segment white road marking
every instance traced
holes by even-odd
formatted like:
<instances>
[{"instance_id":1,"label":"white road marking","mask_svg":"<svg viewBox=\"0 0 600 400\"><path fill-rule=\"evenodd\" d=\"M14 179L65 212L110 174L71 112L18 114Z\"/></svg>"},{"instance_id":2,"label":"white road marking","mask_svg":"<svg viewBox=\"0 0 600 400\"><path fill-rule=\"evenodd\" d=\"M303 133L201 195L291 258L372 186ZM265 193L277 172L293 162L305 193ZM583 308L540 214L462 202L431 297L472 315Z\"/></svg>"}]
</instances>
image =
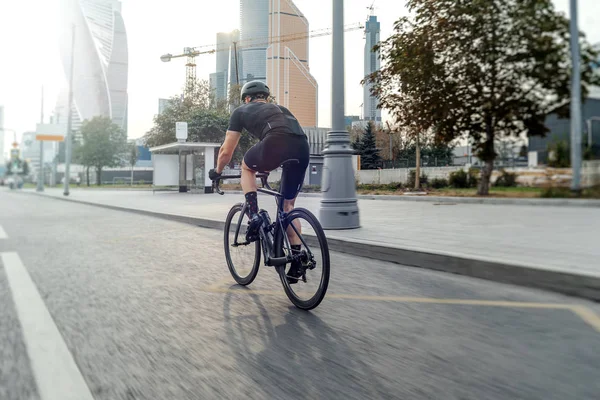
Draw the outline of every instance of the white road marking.
<instances>
[{"instance_id":1,"label":"white road marking","mask_svg":"<svg viewBox=\"0 0 600 400\"><path fill-rule=\"evenodd\" d=\"M18 316L23 332L24 339L41 400L94 400L92 395L79 369L41 297L27 270L16 252L2 252L1 257L6 273Z\"/></svg>"},{"instance_id":2,"label":"white road marking","mask_svg":"<svg viewBox=\"0 0 600 400\"><path fill-rule=\"evenodd\" d=\"M7 239L8 237L6 233L2 227L1 225L0 228L0 239Z\"/></svg>"}]
</instances>

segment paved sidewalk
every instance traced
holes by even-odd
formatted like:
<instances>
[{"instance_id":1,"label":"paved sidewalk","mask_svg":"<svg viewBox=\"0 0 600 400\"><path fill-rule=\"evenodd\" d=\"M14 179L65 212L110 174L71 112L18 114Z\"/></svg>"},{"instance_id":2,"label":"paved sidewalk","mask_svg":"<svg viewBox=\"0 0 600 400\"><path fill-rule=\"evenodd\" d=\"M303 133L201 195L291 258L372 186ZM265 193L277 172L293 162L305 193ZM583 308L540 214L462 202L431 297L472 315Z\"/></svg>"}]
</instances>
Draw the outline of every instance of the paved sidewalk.
<instances>
[{"instance_id":1,"label":"paved sidewalk","mask_svg":"<svg viewBox=\"0 0 600 400\"><path fill-rule=\"evenodd\" d=\"M581 199L559 198L523 198L501 197L469 197L418 195L412 195L408 194L398 195L391 194L383 195L358 194L356 198L364 200L406 201L419 202L453 203L468 204L482 204L534 206L546 206L555 207L559 206L580 207L595 207L600 208L600 199ZM321 198L321 193L300 193L300 197L308 197ZM240 194L242 191L230 191L230 193Z\"/></svg>"},{"instance_id":2,"label":"paved sidewalk","mask_svg":"<svg viewBox=\"0 0 600 400\"><path fill-rule=\"evenodd\" d=\"M519 284L518 279L541 279L537 274L542 271L551 271L600 280L600 208L594 208L481 204L457 204L422 202L403 202L360 199L359 204L361 228L350 230L326 230L328 239L334 242L344 243L346 247L362 245L366 256L411 265L410 259L415 251L423 256L437 257L432 268L497 280L489 271L483 273L475 271L481 265L463 262L467 260L488 263L487 268L508 269L502 272L508 281ZM222 223L232 204L243 200L242 194L210 195L138 191L73 189L68 199L103 205L171 215L198 218ZM319 197L303 197L298 199L297 206L308 208L318 216ZM271 197L260 195L258 204L273 214L275 207ZM46 189L44 196L64 198L60 189ZM426 267L421 260L415 260L412 265ZM515 266L528 268L526 272L509 268ZM446 265L455 264L450 270ZM544 286L533 282L534 286Z\"/></svg>"}]
</instances>

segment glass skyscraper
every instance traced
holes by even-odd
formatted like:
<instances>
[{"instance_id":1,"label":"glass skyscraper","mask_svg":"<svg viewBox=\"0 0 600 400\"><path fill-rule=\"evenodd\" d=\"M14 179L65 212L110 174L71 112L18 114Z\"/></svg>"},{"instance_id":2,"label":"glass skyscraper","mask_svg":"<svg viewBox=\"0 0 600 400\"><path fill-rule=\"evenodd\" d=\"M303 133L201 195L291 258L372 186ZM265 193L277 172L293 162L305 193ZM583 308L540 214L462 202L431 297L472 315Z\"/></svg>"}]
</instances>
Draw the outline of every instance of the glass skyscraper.
<instances>
[{"instance_id":1,"label":"glass skyscraper","mask_svg":"<svg viewBox=\"0 0 600 400\"><path fill-rule=\"evenodd\" d=\"M216 59L216 72L209 75L209 79L210 85L216 100L223 100L228 98L230 84L237 84L239 69L239 50L237 59L236 58L234 42L239 42L240 36L238 29L231 32L221 32L217 33ZM236 68L235 62L238 62L238 68Z\"/></svg>"},{"instance_id":2,"label":"glass skyscraper","mask_svg":"<svg viewBox=\"0 0 600 400\"><path fill-rule=\"evenodd\" d=\"M70 73L71 57L71 41L72 35L71 26L75 24L75 38L73 92L73 130L77 130L82 120L88 120L96 116L105 116L111 118L113 122L126 131L128 98L127 90L128 78L128 47L125 26L121 13L121 3L116 0L61 0L63 6L60 15L65 19L61 21L60 44L60 53L67 81ZM67 87L59 97L55 115L56 123L65 123L67 118Z\"/></svg>"},{"instance_id":3,"label":"glass skyscraper","mask_svg":"<svg viewBox=\"0 0 600 400\"><path fill-rule=\"evenodd\" d=\"M377 20L376 16L371 15L367 20L365 26L365 40L366 38L364 53L364 74L366 76L380 69L379 53L373 51L373 47L380 41L380 24ZM371 95L370 90L372 84L366 83L363 88L364 92L363 105L364 114L362 119L381 123L381 109L377 108L378 101L376 97Z\"/></svg>"},{"instance_id":4,"label":"glass skyscraper","mask_svg":"<svg viewBox=\"0 0 600 400\"><path fill-rule=\"evenodd\" d=\"M240 85L248 81L257 79L266 82L266 54L269 32L269 0L240 0L240 26L241 62Z\"/></svg>"}]
</instances>

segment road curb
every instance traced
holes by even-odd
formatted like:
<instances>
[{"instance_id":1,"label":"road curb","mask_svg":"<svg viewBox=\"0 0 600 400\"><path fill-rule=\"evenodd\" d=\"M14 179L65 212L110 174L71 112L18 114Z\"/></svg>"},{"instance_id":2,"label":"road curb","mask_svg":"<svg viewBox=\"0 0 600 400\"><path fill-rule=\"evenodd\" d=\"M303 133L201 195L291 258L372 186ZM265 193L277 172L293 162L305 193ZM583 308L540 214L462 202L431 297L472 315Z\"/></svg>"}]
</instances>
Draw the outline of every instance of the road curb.
<instances>
[{"instance_id":1,"label":"road curb","mask_svg":"<svg viewBox=\"0 0 600 400\"><path fill-rule=\"evenodd\" d=\"M328 237L329 248L333 251L409 266L445 272L478 278L497 282L542 289L596 301L600 301L600 277L572 274L564 272L540 269L532 267L472 258L466 258L449 254L430 253L412 249L378 245L371 242L343 239ZM220 220L167 213L97 203L65 197L60 197L33 192L21 192L46 198L72 202L114 210L127 212L169 220L194 225L199 227L223 230L225 216ZM315 240L314 235L306 235L309 243Z\"/></svg>"},{"instance_id":2,"label":"road curb","mask_svg":"<svg viewBox=\"0 0 600 400\"><path fill-rule=\"evenodd\" d=\"M388 200L426 202L466 204L482 204L505 205L543 206L592 207L600 207L600 200L590 199L542 199L535 198L531 199L517 198L496 198L492 197L486 198L462 197L430 196L376 196L362 195L358 197L362 199L381 200Z\"/></svg>"},{"instance_id":3,"label":"road curb","mask_svg":"<svg viewBox=\"0 0 600 400\"><path fill-rule=\"evenodd\" d=\"M487 197L461 197L439 196L411 195L357 195L358 199L370 200L399 201L429 202L438 203L467 204L483 204L506 205L545 206L591 207L600 207L600 200L592 199L560 199L550 198L546 199L542 198L509 198ZM322 197L321 193L300 193L298 197ZM237 194L241 194L244 192L237 190L227 190L226 193Z\"/></svg>"}]
</instances>

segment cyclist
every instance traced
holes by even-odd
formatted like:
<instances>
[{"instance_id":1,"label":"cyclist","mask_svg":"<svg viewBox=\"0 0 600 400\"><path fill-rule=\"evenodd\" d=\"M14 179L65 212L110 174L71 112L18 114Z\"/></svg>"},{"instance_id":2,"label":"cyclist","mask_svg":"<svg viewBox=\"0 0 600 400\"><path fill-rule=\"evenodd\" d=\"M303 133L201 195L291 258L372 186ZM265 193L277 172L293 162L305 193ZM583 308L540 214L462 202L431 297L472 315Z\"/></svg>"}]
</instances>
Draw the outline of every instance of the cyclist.
<instances>
[{"instance_id":1,"label":"cyclist","mask_svg":"<svg viewBox=\"0 0 600 400\"><path fill-rule=\"evenodd\" d=\"M242 105L234 110L231 116L225 139L219 152L216 168L209 171L210 180L218 179L226 165L230 162L244 128L253 136L260 141L245 153L242 165L241 184L248 206L249 223L247 237L255 236L259 227L262 223L262 219L259 215L257 196L256 172L269 172L277 168L287 159L297 159L299 163L287 165L283 170L281 191L284 198L284 212L290 212L294 207L296 198L301 188L309 162L309 146L307 138L298 121L287 108L268 102L270 91L266 84L256 79L243 85L241 92ZM294 261L288 273L288 281L295 284L302 273L300 261ZM288 236L293 251L301 251L301 241L292 229L288 228ZM301 226L294 224L300 233Z\"/></svg>"}]
</instances>

